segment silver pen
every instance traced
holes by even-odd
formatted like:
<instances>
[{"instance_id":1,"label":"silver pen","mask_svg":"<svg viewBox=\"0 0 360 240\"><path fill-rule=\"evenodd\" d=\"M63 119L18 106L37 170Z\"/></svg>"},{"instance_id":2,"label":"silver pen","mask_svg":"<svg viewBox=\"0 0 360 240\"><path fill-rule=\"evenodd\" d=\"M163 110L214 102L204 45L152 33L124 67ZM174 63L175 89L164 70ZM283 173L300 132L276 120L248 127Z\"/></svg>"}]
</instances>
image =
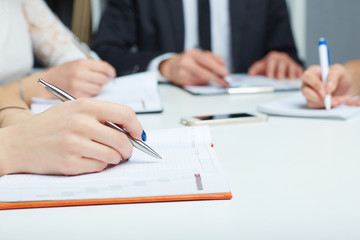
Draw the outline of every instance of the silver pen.
<instances>
[{"instance_id":1,"label":"silver pen","mask_svg":"<svg viewBox=\"0 0 360 240\"><path fill-rule=\"evenodd\" d=\"M150 147L147 144L142 141L137 140L131 137L129 133L124 129L113 123L108 121L105 121L105 125L117 130L125 134L133 145L133 146L142 151L156 158L161 159L163 158ZM77 99L59 88L53 85L48 83L42 79L39 79L38 82L44 86L47 90L53 94L62 101L64 102L70 100L75 100Z\"/></svg>"},{"instance_id":2,"label":"silver pen","mask_svg":"<svg viewBox=\"0 0 360 240\"><path fill-rule=\"evenodd\" d=\"M83 47L82 44L78 38L74 35L73 36L73 42L78 49L89 59L94 59L92 55L91 57L89 50L88 52L88 49L84 49L84 45Z\"/></svg>"}]
</instances>

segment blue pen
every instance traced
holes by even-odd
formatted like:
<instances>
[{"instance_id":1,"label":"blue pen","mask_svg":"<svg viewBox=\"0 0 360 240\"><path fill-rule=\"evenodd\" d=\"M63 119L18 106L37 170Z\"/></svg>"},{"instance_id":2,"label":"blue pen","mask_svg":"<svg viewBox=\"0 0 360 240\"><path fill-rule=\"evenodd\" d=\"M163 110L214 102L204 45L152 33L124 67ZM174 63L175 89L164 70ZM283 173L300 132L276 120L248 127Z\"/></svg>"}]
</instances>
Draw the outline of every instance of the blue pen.
<instances>
[{"instance_id":1,"label":"blue pen","mask_svg":"<svg viewBox=\"0 0 360 240\"><path fill-rule=\"evenodd\" d=\"M319 58L320 62L321 70L322 83L325 85L329 70L330 63L329 50L325 39L324 38L320 38L319 43ZM331 108L331 94L328 94L325 96L324 103L326 110L330 110Z\"/></svg>"}]
</instances>

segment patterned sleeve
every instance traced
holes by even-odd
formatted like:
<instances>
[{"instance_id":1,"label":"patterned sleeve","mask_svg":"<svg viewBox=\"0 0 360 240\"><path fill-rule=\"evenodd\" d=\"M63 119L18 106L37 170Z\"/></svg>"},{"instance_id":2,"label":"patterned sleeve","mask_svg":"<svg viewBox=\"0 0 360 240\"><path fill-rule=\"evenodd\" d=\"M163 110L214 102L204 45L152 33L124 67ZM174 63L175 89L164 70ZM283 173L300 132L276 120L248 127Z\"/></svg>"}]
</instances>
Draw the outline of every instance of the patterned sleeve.
<instances>
[{"instance_id":1,"label":"patterned sleeve","mask_svg":"<svg viewBox=\"0 0 360 240\"><path fill-rule=\"evenodd\" d=\"M23 6L24 16L28 23L35 56L46 66L54 66L68 61L72 61L78 59L86 58L85 54L78 48L74 42L75 41L75 37L71 31L63 25L61 21L57 18L43 0L23 0Z\"/></svg>"}]
</instances>

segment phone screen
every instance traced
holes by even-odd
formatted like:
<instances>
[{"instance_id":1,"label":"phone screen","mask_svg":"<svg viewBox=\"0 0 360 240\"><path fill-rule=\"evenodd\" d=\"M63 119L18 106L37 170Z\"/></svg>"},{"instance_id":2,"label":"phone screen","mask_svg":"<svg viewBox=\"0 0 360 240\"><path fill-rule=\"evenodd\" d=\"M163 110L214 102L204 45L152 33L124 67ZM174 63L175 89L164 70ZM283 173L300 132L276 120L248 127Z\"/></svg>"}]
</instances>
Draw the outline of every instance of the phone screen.
<instances>
[{"instance_id":1,"label":"phone screen","mask_svg":"<svg viewBox=\"0 0 360 240\"><path fill-rule=\"evenodd\" d=\"M194 118L201 120L208 120L223 119L240 118L253 117L255 116L247 113L235 113L233 114L225 114L217 115L199 116L195 116Z\"/></svg>"}]
</instances>

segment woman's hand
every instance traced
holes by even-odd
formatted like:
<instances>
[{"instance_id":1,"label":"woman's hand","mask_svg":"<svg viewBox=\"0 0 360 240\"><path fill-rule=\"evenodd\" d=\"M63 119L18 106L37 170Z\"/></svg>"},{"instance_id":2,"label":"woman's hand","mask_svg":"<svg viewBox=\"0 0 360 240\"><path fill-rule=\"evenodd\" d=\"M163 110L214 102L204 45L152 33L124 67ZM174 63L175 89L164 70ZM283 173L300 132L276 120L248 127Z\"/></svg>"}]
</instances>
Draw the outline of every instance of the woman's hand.
<instances>
[{"instance_id":1,"label":"woman's hand","mask_svg":"<svg viewBox=\"0 0 360 240\"><path fill-rule=\"evenodd\" d=\"M332 108L347 102L355 95L358 90L356 90L357 86L357 79L355 79L355 75L346 67L339 64L334 65L330 66L328 75L326 81L325 86L322 82L321 77L321 70L320 66L312 66L307 69L304 73L301 78L303 82L302 92L306 99L307 103L310 108L324 108L324 99L327 94L332 94Z\"/></svg>"},{"instance_id":2,"label":"woman's hand","mask_svg":"<svg viewBox=\"0 0 360 240\"><path fill-rule=\"evenodd\" d=\"M61 103L40 114L33 117L29 120L22 124L18 124L7 128L0 129L0 140L1 144L0 155L0 175L6 174L17 173L52 174L73 175L102 171L110 164L118 164L122 159L127 160L132 154L133 146L126 135L103 124L106 120L116 123L127 130L133 138L140 140L143 132L142 127L133 110L125 106L113 103L103 102L91 99L78 99L78 100Z\"/></svg>"},{"instance_id":3,"label":"woman's hand","mask_svg":"<svg viewBox=\"0 0 360 240\"><path fill-rule=\"evenodd\" d=\"M63 89L72 95L77 98L93 97L100 93L103 86L112 78L116 77L116 73L114 68L108 63L103 61L99 61L90 59L82 59L70 62L69 62L56 66L50 68L42 73L39 74L39 76L48 82L57 86ZM47 97L54 97L49 94Z\"/></svg>"}]
</instances>

